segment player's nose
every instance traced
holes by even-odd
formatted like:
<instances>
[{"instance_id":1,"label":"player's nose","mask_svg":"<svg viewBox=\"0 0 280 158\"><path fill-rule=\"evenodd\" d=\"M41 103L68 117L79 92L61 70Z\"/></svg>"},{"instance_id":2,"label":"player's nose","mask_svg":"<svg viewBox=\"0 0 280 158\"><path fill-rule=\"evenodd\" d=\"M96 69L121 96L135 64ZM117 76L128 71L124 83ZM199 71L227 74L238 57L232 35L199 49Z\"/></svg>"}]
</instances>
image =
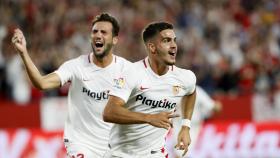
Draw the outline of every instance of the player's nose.
<instances>
[{"instance_id":1,"label":"player's nose","mask_svg":"<svg viewBox=\"0 0 280 158\"><path fill-rule=\"evenodd\" d=\"M103 34L99 31L98 31L94 33L93 36L93 37L97 39L101 39L102 35Z\"/></svg>"},{"instance_id":2,"label":"player's nose","mask_svg":"<svg viewBox=\"0 0 280 158\"><path fill-rule=\"evenodd\" d=\"M171 45L170 47L173 49L176 49L177 47L177 43L174 41L173 42L172 40Z\"/></svg>"}]
</instances>

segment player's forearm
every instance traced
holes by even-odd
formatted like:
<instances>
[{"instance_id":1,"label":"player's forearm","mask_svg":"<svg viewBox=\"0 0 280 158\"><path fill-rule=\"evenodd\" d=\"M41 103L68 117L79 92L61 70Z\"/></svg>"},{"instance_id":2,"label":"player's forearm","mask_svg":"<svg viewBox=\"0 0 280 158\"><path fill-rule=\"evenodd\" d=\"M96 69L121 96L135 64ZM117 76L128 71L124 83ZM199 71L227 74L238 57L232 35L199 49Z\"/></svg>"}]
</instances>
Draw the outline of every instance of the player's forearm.
<instances>
[{"instance_id":1,"label":"player's forearm","mask_svg":"<svg viewBox=\"0 0 280 158\"><path fill-rule=\"evenodd\" d=\"M193 112L195 104L196 95L196 91L190 95L186 96L183 97L182 106L182 115L183 119L187 119L191 120L191 119Z\"/></svg>"},{"instance_id":2,"label":"player's forearm","mask_svg":"<svg viewBox=\"0 0 280 158\"><path fill-rule=\"evenodd\" d=\"M115 123L120 124L135 124L148 123L148 120L149 114L140 113L136 112L133 112L123 107L119 106L114 106L114 105L110 107L110 104L109 106L107 105L104 111L103 116L104 121L107 122Z\"/></svg>"},{"instance_id":3,"label":"player's forearm","mask_svg":"<svg viewBox=\"0 0 280 158\"><path fill-rule=\"evenodd\" d=\"M42 84L43 80L43 76L42 76L37 68L31 59L28 53L29 52L24 52L20 54L21 57L25 66L27 73L33 85L37 88L42 90L43 88L44 90L43 82Z\"/></svg>"}]
</instances>

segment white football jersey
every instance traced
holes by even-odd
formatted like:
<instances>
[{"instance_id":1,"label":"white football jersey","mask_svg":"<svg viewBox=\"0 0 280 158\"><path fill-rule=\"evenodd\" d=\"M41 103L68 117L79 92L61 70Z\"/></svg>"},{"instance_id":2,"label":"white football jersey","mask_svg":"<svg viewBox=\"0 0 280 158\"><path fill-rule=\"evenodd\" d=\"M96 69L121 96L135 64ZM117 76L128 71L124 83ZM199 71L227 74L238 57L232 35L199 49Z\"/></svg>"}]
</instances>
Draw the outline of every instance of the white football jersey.
<instances>
[{"instance_id":1,"label":"white football jersey","mask_svg":"<svg viewBox=\"0 0 280 158\"><path fill-rule=\"evenodd\" d=\"M125 107L131 111L152 114L170 111L174 111L176 107L180 105L182 97L193 93L195 89L196 77L192 71L179 68L175 66L170 66L168 72L161 76L154 73L150 66L147 57L145 59L132 64L131 68L127 71L125 71L121 78L116 81L112 91L110 91L110 95L116 96L121 98L126 102ZM122 152L130 154L136 153L137 154L146 151L157 151L163 148L165 143L165 138L168 131L163 128L158 128L148 124L114 124L111 130L109 144L112 152Z\"/></svg>"},{"instance_id":2,"label":"white football jersey","mask_svg":"<svg viewBox=\"0 0 280 158\"><path fill-rule=\"evenodd\" d=\"M111 128L112 124L104 122L102 114L108 99L108 94L113 85L114 80L120 77L117 76L126 68L129 67L130 62L120 57L114 55L112 63L104 68L99 67L94 64L92 60L93 52L88 55L82 55L75 59L70 60L64 63L55 73L57 73L61 80L61 85L63 85L67 82L71 83L68 95L68 116L65 125L64 138L72 142L89 148L95 152L101 155L108 149L109 132Z\"/></svg>"},{"instance_id":3,"label":"white football jersey","mask_svg":"<svg viewBox=\"0 0 280 158\"><path fill-rule=\"evenodd\" d=\"M204 119L212 115L212 112L215 105L215 101L199 86L196 86L196 97L194 109L191 121L191 127L190 131L191 143L188 149L188 153L187 154L184 158L191 157L196 157L193 153L194 148L197 142L197 139L201 128L202 122L203 124ZM177 157L174 155L178 155L178 156L183 154L183 151L177 150L173 147L177 144L177 138L178 134L181 129L181 119L180 117L178 118L174 118L173 121L173 128L171 132L168 136L166 144L168 153L169 153L169 157ZM178 107L176 113L181 114L181 107Z\"/></svg>"},{"instance_id":4,"label":"white football jersey","mask_svg":"<svg viewBox=\"0 0 280 158\"><path fill-rule=\"evenodd\" d=\"M196 89L196 98L195 105L191 122L193 123L191 124L199 124L204 121L204 120L212 115L212 112L214 108L215 104L214 100L199 86L197 86Z\"/></svg>"}]
</instances>

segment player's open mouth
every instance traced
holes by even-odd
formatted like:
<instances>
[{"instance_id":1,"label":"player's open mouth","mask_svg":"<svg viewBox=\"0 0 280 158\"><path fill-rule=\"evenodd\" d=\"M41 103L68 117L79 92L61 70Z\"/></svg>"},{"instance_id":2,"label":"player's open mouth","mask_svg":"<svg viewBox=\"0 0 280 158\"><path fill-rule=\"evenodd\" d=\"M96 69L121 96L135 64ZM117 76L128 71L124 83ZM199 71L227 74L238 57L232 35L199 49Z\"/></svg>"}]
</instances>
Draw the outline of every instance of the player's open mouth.
<instances>
[{"instance_id":1,"label":"player's open mouth","mask_svg":"<svg viewBox=\"0 0 280 158\"><path fill-rule=\"evenodd\" d=\"M169 55L174 56L177 54L174 52L168 52Z\"/></svg>"},{"instance_id":2,"label":"player's open mouth","mask_svg":"<svg viewBox=\"0 0 280 158\"><path fill-rule=\"evenodd\" d=\"M94 43L96 44L94 45L98 48L104 47L103 46L104 44L102 42L98 41Z\"/></svg>"}]
</instances>

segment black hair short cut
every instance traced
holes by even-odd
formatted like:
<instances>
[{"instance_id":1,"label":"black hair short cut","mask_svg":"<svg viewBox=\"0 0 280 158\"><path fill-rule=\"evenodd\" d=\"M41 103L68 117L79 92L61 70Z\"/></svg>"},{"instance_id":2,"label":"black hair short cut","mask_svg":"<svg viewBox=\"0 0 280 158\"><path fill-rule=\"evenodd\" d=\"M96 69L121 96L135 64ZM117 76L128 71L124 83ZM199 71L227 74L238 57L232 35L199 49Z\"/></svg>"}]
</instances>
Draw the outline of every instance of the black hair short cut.
<instances>
[{"instance_id":1,"label":"black hair short cut","mask_svg":"<svg viewBox=\"0 0 280 158\"><path fill-rule=\"evenodd\" d=\"M92 26L96 25L95 24L95 23L103 21L106 22L110 22L112 24L113 28L112 32L113 36L113 37L118 36L118 35L120 28L118 22L114 17L107 13L101 13L101 14L96 16L93 20L92 22Z\"/></svg>"},{"instance_id":2,"label":"black hair short cut","mask_svg":"<svg viewBox=\"0 0 280 158\"><path fill-rule=\"evenodd\" d=\"M143 39L145 43L150 39L152 38L160 32L167 29L173 29L173 25L169 23L165 22L153 22L155 23L150 23L144 30L142 36Z\"/></svg>"}]
</instances>

